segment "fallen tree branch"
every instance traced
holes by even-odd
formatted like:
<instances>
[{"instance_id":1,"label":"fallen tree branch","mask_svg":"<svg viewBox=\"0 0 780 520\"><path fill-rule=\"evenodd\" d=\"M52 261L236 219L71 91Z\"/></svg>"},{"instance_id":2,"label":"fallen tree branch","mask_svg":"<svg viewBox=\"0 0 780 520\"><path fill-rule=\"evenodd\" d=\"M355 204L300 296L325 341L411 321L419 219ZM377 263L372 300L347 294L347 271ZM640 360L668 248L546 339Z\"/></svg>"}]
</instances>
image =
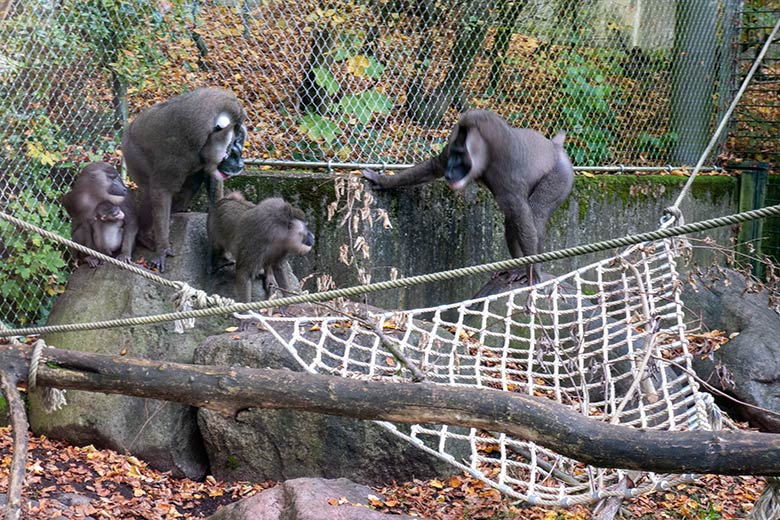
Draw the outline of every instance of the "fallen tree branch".
<instances>
[{"instance_id":1,"label":"fallen tree branch","mask_svg":"<svg viewBox=\"0 0 780 520\"><path fill-rule=\"evenodd\" d=\"M23 401L16 386L17 376L10 370L0 370L0 385L8 403L10 414L10 420L13 431L13 456L9 472L9 476L5 514L6 520L18 520L21 514L22 496L28 450L28 422Z\"/></svg>"},{"instance_id":2,"label":"fallen tree branch","mask_svg":"<svg viewBox=\"0 0 780 520\"><path fill-rule=\"evenodd\" d=\"M173 401L209 409L232 416L248 408L290 409L370 420L381 420L405 423L433 423L472 427L509 434L515 437L532 441L563 455L594 466L671 473L709 473L731 475L780 475L780 435L740 431L677 431L641 430L607 423L587 418L562 405L545 399L497 390L443 386L426 383L399 383L354 380L282 370L193 365L108 356L49 348L42 353L45 364L38 369L38 385L111 393ZM0 366L24 367L29 361L31 349L25 346L0 345ZM26 379L26 368L16 375L21 381Z\"/></svg>"}]
</instances>

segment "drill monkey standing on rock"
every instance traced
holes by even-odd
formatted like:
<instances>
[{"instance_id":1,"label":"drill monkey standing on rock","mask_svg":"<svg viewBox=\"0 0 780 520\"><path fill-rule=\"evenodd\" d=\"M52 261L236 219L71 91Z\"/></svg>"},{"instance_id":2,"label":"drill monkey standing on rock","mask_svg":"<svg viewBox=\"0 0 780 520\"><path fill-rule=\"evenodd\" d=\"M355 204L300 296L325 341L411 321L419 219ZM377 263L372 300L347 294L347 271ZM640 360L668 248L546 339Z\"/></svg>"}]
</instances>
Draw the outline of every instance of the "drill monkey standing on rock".
<instances>
[{"instance_id":1,"label":"drill monkey standing on rock","mask_svg":"<svg viewBox=\"0 0 780 520\"><path fill-rule=\"evenodd\" d=\"M290 288L282 263L289 254L304 255L310 251L314 243L314 236L308 229L303 212L280 198L267 198L256 205L246 200L240 192L233 192L220 200L209 210L207 224L213 273L222 266L225 253L229 253L235 262L235 298L242 302L251 302L253 280L263 274L266 297L270 298L273 288L282 289L283 297Z\"/></svg>"},{"instance_id":2,"label":"drill monkey standing on rock","mask_svg":"<svg viewBox=\"0 0 780 520\"><path fill-rule=\"evenodd\" d=\"M216 88L200 88L154 105L141 112L123 132L122 149L129 177L140 187L140 198L138 211L141 243L153 244L155 256L150 263L164 273L166 257L174 255L169 239L171 213L185 210L203 183L217 183L242 171L244 163L241 154L246 134L245 113L239 101L232 92Z\"/></svg>"}]
</instances>

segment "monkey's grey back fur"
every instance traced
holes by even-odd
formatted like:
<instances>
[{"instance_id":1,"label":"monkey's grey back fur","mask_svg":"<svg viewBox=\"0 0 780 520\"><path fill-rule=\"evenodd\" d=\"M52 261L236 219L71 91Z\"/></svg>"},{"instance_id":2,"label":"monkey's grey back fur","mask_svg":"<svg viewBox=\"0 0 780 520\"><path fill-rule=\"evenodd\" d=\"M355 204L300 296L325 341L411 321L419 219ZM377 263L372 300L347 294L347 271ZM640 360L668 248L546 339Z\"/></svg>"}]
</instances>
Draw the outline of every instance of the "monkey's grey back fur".
<instances>
[{"instance_id":1,"label":"monkey's grey back fur","mask_svg":"<svg viewBox=\"0 0 780 520\"><path fill-rule=\"evenodd\" d=\"M129 124L123 135L122 147L131 172L136 162L142 168L155 165L155 172L147 172L155 175L156 183L165 186L172 192L179 191L184 180L179 172L193 173L201 169L201 158L197 152L205 145L219 115L224 112L229 113L233 121L243 122L245 118L244 111L239 101L231 91L215 88L200 88L151 106L143 111ZM136 148L140 153L132 154Z\"/></svg>"},{"instance_id":2,"label":"monkey's grey back fur","mask_svg":"<svg viewBox=\"0 0 780 520\"><path fill-rule=\"evenodd\" d=\"M170 246L169 231L171 212L184 211L203 183L218 183L230 175L238 173L243 166L241 152L246 134L244 110L234 93L216 88L200 88L146 108L127 126L122 137L122 148L129 176L139 186L140 196L138 203L139 228L145 242L154 244L155 257L149 261L164 273L166 257L174 254Z\"/></svg>"},{"instance_id":3,"label":"monkey's grey back fur","mask_svg":"<svg viewBox=\"0 0 780 520\"><path fill-rule=\"evenodd\" d=\"M289 253L304 254L310 250L313 243L313 237L306 226L303 212L280 198L267 198L256 205L246 201L239 193L232 193L219 201L209 211L207 225L213 268L227 252L235 261L236 283L236 297L243 301L250 301L252 292L252 281L262 273L265 277L264 284L267 296L274 284L283 290L288 290L290 286L280 265Z\"/></svg>"}]
</instances>

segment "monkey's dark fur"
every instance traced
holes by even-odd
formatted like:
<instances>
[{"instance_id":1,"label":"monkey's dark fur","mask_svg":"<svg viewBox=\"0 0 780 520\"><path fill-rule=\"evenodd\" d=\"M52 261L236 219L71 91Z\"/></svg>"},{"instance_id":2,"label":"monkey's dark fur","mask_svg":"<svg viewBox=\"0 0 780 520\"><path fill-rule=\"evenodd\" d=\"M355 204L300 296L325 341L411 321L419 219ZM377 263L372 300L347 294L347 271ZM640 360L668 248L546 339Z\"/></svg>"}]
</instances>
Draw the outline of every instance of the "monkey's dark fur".
<instances>
[{"instance_id":1,"label":"monkey's dark fur","mask_svg":"<svg viewBox=\"0 0 780 520\"><path fill-rule=\"evenodd\" d=\"M130 262L138 229L138 225L132 200L117 170L108 163L96 162L85 166L76 179L70 191L61 197L61 201L71 218L71 237L73 241L112 256L117 253L117 259L126 262ZM111 237L111 252L107 251L105 243L95 240L96 233L100 236L101 226L96 220L100 210L104 206L116 207L122 215L122 228L118 241L115 235ZM95 257L77 253L78 258L84 260L93 268L101 262Z\"/></svg>"},{"instance_id":2,"label":"monkey's dark fur","mask_svg":"<svg viewBox=\"0 0 780 520\"><path fill-rule=\"evenodd\" d=\"M169 240L170 212L184 211L204 182L218 182L241 171L243 167L241 152L246 134L245 113L239 101L232 92L215 88L201 88L157 104L141 112L125 130L122 141L122 148L129 176L138 186L141 192L139 204L140 229L145 242L153 243L156 257L150 262L164 272L166 256L174 255Z\"/></svg>"},{"instance_id":3,"label":"monkey's dark fur","mask_svg":"<svg viewBox=\"0 0 780 520\"><path fill-rule=\"evenodd\" d=\"M563 148L564 133L560 132L551 140L531 129L512 128L496 114L485 110L471 110L461 115L449 138L448 143L439 155L392 176L381 175L372 170L364 170L363 175L379 188L393 188L423 184L443 176L453 190L461 191L472 181L479 181L491 191L505 218L505 238L511 255L515 258L536 254L543 251L547 223L553 211L563 203L570 193L573 183L573 169L569 158ZM541 279L538 267L528 266L529 281Z\"/></svg>"},{"instance_id":4,"label":"monkey's dark fur","mask_svg":"<svg viewBox=\"0 0 780 520\"><path fill-rule=\"evenodd\" d=\"M236 280L235 285L236 298L243 302L251 301L253 280L264 271L264 287L267 297L270 297L272 288L276 286L285 291L290 289L282 264L289 253L304 255L310 251L314 243L314 236L307 228L304 213L280 198L267 198L256 205L245 200L239 192L233 192L217 202L209 211L207 223L212 265L215 269L226 252L230 254L235 261Z\"/></svg>"}]
</instances>

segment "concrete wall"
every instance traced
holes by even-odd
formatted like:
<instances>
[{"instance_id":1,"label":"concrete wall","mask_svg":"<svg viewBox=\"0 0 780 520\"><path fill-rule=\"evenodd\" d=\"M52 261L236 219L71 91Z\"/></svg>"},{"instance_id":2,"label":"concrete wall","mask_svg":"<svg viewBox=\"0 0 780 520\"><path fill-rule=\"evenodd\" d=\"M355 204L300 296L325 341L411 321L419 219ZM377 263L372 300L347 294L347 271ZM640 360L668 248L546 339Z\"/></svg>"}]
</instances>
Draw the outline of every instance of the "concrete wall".
<instances>
[{"instance_id":1,"label":"concrete wall","mask_svg":"<svg viewBox=\"0 0 780 520\"><path fill-rule=\"evenodd\" d=\"M436 182L426 186L390 191L375 191L375 207L387 209L394 228L386 230L377 223L372 230L364 225L362 231L371 248L371 259L364 263L370 268L373 282L389 279L390 267L396 267L402 276L416 275L501 260L509 258L503 235L503 219L486 189L474 186L463 195L451 192L444 182ZM550 251L657 229L663 209L673 203L686 179L672 176L646 176L614 175L591 178L578 176L570 200L554 214L550 223L546 250ZM256 201L269 196L281 196L305 211L317 240L312 253L291 263L299 279L316 272L332 274L340 288L355 285L358 281L353 271L338 262L339 246L348 242L348 231L335 220L328 222L326 208L334 198L333 176L317 174L244 174L230 181L225 190L237 189L243 191L249 200ZM403 308L422 307L462 300L473 296L488 279L484 276L367 295L366 302L385 308ZM699 177L681 207L687 223L735 212L736 177ZM541 268L546 272L560 274L608 256L607 252L548 263ZM720 228L707 235L726 245L733 232L730 228ZM312 291L317 289L311 280L303 288Z\"/></svg>"}]
</instances>

